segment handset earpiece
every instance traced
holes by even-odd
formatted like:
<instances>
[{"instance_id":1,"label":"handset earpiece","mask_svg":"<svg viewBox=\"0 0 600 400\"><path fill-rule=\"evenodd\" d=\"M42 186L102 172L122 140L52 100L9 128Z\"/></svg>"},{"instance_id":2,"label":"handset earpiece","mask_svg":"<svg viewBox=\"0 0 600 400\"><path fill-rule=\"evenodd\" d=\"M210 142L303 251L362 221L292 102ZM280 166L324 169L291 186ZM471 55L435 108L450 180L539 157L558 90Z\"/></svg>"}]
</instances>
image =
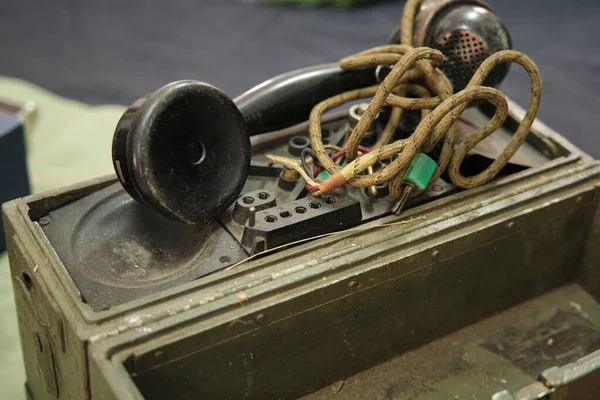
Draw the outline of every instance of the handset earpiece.
<instances>
[{"instance_id":1,"label":"handset earpiece","mask_svg":"<svg viewBox=\"0 0 600 400\"><path fill-rule=\"evenodd\" d=\"M243 117L234 102L216 87L199 81L186 80L171 83L146 96L139 99L129 107L118 122L113 139L112 152L113 164L118 177L125 190L135 199L171 219L186 223L197 223L213 217L231 205L240 193L247 178L250 161L250 143Z\"/></svg>"},{"instance_id":2,"label":"handset earpiece","mask_svg":"<svg viewBox=\"0 0 600 400\"><path fill-rule=\"evenodd\" d=\"M445 59L440 68L451 81L455 92L464 89L481 63L492 54L502 50L508 50L512 48L512 44L509 32L500 19L486 3L480 0L425 0L420 5L414 21L413 34L413 47L430 47L441 51L444 55ZM508 72L510 63L504 63L495 68L485 81L485 85L496 88L502 81ZM400 41L398 28L392 35L389 42L396 43Z\"/></svg>"}]
</instances>

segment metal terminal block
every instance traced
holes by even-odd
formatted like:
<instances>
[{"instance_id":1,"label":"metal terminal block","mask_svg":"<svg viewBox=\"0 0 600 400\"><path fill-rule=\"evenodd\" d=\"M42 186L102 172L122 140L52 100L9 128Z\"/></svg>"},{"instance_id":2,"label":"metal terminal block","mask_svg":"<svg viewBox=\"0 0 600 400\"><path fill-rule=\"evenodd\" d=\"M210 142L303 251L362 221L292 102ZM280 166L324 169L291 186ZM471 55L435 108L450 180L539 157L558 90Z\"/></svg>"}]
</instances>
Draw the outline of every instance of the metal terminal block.
<instances>
[{"instance_id":1,"label":"metal terminal block","mask_svg":"<svg viewBox=\"0 0 600 400\"><path fill-rule=\"evenodd\" d=\"M250 252L258 241L264 242L264 249L272 248L284 244L314 236L347 228L359 224L363 218L359 201L336 195L330 195L323 197L307 197L290 203L284 207L275 207L255 212L255 225L246 224L242 238L242 245Z\"/></svg>"},{"instance_id":2,"label":"metal terminal block","mask_svg":"<svg viewBox=\"0 0 600 400\"><path fill-rule=\"evenodd\" d=\"M240 224L244 224L248 221L251 212L250 209L253 208L255 212L276 206L277 202L275 195L270 191L261 189L243 194L237 200L234 207L233 218L234 221Z\"/></svg>"}]
</instances>

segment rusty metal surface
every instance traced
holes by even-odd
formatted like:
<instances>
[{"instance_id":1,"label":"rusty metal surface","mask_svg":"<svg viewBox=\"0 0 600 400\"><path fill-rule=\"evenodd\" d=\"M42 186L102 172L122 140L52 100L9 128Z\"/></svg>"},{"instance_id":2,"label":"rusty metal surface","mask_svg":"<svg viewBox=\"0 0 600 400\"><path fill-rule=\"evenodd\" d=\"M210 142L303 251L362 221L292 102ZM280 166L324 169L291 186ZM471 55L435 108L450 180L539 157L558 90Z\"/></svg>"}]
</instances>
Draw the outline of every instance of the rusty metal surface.
<instances>
[{"instance_id":1,"label":"rusty metal surface","mask_svg":"<svg viewBox=\"0 0 600 400\"><path fill-rule=\"evenodd\" d=\"M491 400L533 400L537 399L556 400L595 400L600 399L600 350L599 350L561 367L552 367L543 372L539 377L539 381L531 384L511 395L508 390L504 390L493 395ZM595 314L600 316L600 311ZM573 358L571 354L569 358Z\"/></svg>"},{"instance_id":2,"label":"rusty metal surface","mask_svg":"<svg viewBox=\"0 0 600 400\"><path fill-rule=\"evenodd\" d=\"M549 370L543 372L541 378L546 386L550 387L554 392L550 397L551 400L596 400L600 398L600 351L594 353L582 358L575 362L560 368L555 367Z\"/></svg>"}]
</instances>

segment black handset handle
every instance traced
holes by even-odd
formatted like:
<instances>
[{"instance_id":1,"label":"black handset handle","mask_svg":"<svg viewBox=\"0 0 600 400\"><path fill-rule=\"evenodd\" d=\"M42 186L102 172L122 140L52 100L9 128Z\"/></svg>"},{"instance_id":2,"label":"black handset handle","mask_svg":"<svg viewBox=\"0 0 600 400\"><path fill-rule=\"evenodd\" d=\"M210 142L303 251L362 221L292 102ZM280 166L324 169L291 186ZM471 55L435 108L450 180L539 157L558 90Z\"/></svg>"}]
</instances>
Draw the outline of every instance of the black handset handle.
<instances>
[{"instance_id":1,"label":"black handset handle","mask_svg":"<svg viewBox=\"0 0 600 400\"><path fill-rule=\"evenodd\" d=\"M307 120L313 107L320 102L334 95L347 91L370 86L377 84L375 68L368 68L346 71L340 68L336 62L309 67L285 73L272 78L238 96L234 101L244 117L250 136L270 131L278 130Z\"/></svg>"}]
</instances>

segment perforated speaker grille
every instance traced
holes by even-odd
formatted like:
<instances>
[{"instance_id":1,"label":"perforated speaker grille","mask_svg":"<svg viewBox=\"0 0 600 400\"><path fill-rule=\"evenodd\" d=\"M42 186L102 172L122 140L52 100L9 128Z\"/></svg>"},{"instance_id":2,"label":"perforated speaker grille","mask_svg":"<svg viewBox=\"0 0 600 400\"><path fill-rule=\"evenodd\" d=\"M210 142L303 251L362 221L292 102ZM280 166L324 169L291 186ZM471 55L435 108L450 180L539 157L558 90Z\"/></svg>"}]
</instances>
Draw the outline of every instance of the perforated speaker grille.
<instances>
[{"instance_id":1,"label":"perforated speaker grille","mask_svg":"<svg viewBox=\"0 0 600 400\"><path fill-rule=\"evenodd\" d=\"M443 71L453 84L455 92L464 89L472 77L474 72L485 59L490 55L487 44L480 36L469 30L462 29L446 33L438 37L435 41L435 47L445 54L445 59L440 68Z\"/></svg>"}]
</instances>

